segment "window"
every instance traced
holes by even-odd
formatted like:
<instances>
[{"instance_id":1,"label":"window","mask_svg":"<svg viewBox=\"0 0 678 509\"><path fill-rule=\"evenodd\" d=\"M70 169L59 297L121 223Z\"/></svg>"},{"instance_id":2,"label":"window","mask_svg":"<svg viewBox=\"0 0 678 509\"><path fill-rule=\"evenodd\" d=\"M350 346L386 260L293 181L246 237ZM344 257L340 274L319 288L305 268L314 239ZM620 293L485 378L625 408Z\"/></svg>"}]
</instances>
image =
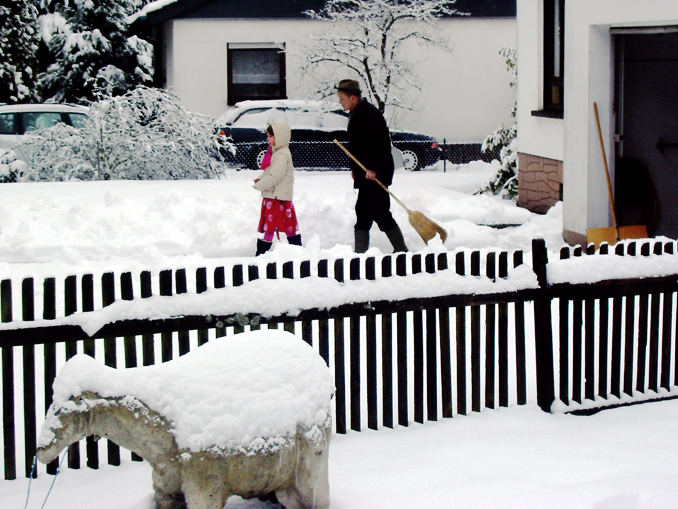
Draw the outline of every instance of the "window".
<instances>
[{"instance_id":1,"label":"window","mask_svg":"<svg viewBox=\"0 0 678 509\"><path fill-rule=\"evenodd\" d=\"M261 43L245 43L243 44L228 44L227 53L227 80L228 104L234 104L238 101L264 99L286 99L285 64L285 45Z\"/></svg>"},{"instance_id":2,"label":"window","mask_svg":"<svg viewBox=\"0 0 678 509\"><path fill-rule=\"evenodd\" d=\"M34 130L45 129L62 122L61 112L27 112L23 114L23 122L24 132L28 132Z\"/></svg>"},{"instance_id":3,"label":"window","mask_svg":"<svg viewBox=\"0 0 678 509\"><path fill-rule=\"evenodd\" d=\"M79 113L68 113L67 115L69 119L71 125L76 128L83 128L88 118L87 115Z\"/></svg>"},{"instance_id":4,"label":"window","mask_svg":"<svg viewBox=\"0 0 678 509\"><path fill-rule=\"evenodd\" d=\"M16 129L15 122L15 113L4 113L0 115L0 135L14 135L18 134Z\"/></svg>"},{"instance_id":5,"label":"window","mask_svg":"<svg viewBox=\"0 0 678 509\"><path fill-rule=\"evenodd\" d=\"M543 87L542 110L532 111L533 116L557 118L563 118L564 78L564 0L543 0L544 11L543 30Z\"/></svg>"},{"instance_id":6,"label":"window","mask_svg":"<svg viewBox=\"0 0 678 509\"><path fill-rule=\"evenodd\" d=\"M564 43L564 0L545 0L544 5L544 88L543 109L562 114L563 108Z\"/></svg>"}]
</instances>

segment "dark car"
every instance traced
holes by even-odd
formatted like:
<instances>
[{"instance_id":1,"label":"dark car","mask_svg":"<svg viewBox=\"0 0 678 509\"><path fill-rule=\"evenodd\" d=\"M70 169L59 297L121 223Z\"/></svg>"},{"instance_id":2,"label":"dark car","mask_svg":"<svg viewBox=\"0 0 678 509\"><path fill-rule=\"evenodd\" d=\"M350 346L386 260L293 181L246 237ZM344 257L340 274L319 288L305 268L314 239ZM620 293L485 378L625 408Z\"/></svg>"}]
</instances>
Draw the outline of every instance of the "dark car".
<instances>
[{"instance_id":1,"label":"dark car","mask_svg":"<svg viewBox=\"0 0 678 509\"><path fill-rule=\"evenodd\" d=\"M345 144L347 140L346 128L348 121L347 113L333 105L314 101L273 100L269 101L246 101L238 103L221 116L217 121L219 134L231 141L235 147L235 153L226 156L237 165L253 169L258 169L267 147L264 129L270 122L283 121L290 125L292 132L290 148L296 168L322 169L345 169L349 167L348 157L333 142L334 138ZM441 151L435 139L423 134L401 131L392 131L391 136L396 164L408 170L417 170L434 164L440 159Z\"/></svg>"}]
</instances>

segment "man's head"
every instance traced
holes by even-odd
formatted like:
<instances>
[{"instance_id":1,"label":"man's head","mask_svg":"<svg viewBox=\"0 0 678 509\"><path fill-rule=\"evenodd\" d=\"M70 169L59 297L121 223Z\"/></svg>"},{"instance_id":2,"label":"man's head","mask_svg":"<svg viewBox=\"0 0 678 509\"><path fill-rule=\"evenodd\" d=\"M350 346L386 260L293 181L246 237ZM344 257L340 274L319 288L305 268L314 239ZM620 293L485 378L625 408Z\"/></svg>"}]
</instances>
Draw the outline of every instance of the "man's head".
<instances>
[{"instance_id":1,"label":"man's head","mask_svg":"<svg viewBox=\"0 0 678 509\"><path fill-rule=\"evenodd\" d=\"M341 104L344 110L352 110L357 105L361 98L361 92L359 84L356 80L349 79L345 79L340 81L337 87L337 92L340 104Z\"/></svg>"}]
</instances>

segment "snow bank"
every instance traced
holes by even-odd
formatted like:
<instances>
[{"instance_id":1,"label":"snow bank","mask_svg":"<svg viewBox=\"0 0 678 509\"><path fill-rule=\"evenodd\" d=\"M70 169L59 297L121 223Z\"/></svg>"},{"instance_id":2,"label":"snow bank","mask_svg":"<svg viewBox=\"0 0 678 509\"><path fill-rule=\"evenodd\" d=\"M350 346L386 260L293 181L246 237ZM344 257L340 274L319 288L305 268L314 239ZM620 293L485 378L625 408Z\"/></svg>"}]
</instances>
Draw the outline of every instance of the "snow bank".
<instances>
[{"instance_id":1,"label":"snow bank","mask_svg":"<svg viewBox=\"0 0 678 509\"><path fill-rule=\"evenodd\" d=\"M547 263L547 272L549 283L553 284L562 283L590 283L613 279L659 277L678 274L678 255L662 254L664 255L633 256L599 255L575 257L563 260L555 260Z\"/></svg>"},{"instance_id":2,"label":"snow bank","mask_svg":"<svg viewBox=\"0 0 678 509\"><path fill-rule=\"evenodd\" d=\"M118 301L102 309L91 312L77 313L61 319L0 323L0 330L32 327L66 325L78 325L88 334L92 336L106 324L125 319L161 319L179 316L202 315L221 315L257 313L264 316L293 315L304 309L325 309L349 303L434 297L450 295L501 293L538 287L536 276L528 265L521 265L509 273L509 278L494 281L485 277L461 276L451 270L441 271L434 274L423 273L400 277L340 282L330 278L311 277L299 279L254 280L242 286L208 290L200 294L182 294L171 296L158 296L130 301ZM271 298L274 294L285 298Z\"/></svg>"},{"instance_id":3,"label":"snow bank","mask_svg":"<svg viewBox=\"0 0 678 509\"><path fill-rule=\"evenodd\" d=\"M295 437L298 425L307 430L322 429L330 418L330 404L334 389L329 370L323 360L303 341L284 331L267 330L240 334L208 343L186 355L159 365L138 368L112 369L85 355L77 355L66 363L55 380L53 403L40 436L39 446L48 445L54 437L50 429L59 428L58 411L72 411L77 408L70 398L91 390L105 397L125 397L138 399L173 423L172 432L179 448L194 451L207 450L257 452L274 450Z\"/></svg>"}]
</instances>

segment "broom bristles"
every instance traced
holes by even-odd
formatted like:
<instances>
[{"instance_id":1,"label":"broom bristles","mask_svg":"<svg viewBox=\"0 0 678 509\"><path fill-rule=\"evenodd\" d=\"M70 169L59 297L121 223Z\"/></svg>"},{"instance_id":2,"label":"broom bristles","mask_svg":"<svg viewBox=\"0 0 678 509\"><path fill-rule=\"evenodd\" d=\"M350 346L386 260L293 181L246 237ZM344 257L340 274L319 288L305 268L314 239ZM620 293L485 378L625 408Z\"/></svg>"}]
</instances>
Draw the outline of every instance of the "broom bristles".
<instances>
[{"instance_id":1,"label":"broom bristles","mask_svg":"<svg viewBox=\"0 0 678 509\"><path fill-rule=\"evenodd\" d=\"M409 221L412 226L417 232L426 244L438 233L443 243L447 240L447 234L446 230L420 212L415 210L408 210L408 215Z\"/></svg>"}]
</instances>

